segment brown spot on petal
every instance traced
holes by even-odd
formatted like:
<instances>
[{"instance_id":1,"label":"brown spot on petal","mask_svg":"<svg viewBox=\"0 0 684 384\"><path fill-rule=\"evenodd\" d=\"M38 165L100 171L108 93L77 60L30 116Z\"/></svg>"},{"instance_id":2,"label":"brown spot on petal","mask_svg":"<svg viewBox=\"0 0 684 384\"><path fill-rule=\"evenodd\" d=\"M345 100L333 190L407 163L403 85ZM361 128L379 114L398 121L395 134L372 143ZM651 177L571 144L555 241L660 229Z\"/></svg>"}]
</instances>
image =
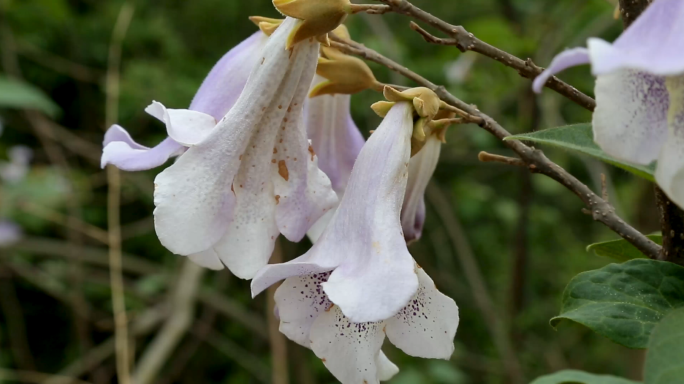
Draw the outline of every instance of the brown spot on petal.
<instances>
[{"instance_id":1,"label":"brown spot on petal","mask_svg":"<svg viewBox=\"0 0 684 384\"><path fill-rule=\"evenodd\" d=\"M321 360L324 364L327 360L325 358L322 358Z\"/></svg>"},{"instance_id":2,"label":"brown spot on petal","mask_svg":"<svg viewBox=\"0 0 684 384\"><path fill-rule=\"evenodd\" d=\"M288 118L284 118L284 122L288 122Z\"/></svg>"},{"instance_id":3,"label":"brown spot on petal","mask_svg":"<svg viewBox=\"0 0 684 384\"><path fill-rule=\"evenodd\" d=\"M271 162L275 164L276 163L276 159L272 159L272 161Z\"/></svg>"},{"instance_id":4,"label":"brown spot on petal","mask_svg":"<svg viewBox=\"0 0 684 384\"><path fill-rule=\"evenodd\" d=\"M278 109L282 109L282 105L278 105Z\"/></svg>"},{"instance_id":5,"label":"brown spot on petal","mask_svg":"<svg viewBox=\"0 0 684 384\"><path fill-rule=\"evenodd\" d=\"M243 155L240 155L239 158L240 162L242 159Z\"/></svg>"},{"instance_id":6,"label":"brown spot on petal","mask_svg":"<svg viewBox=\"0 0 684 384\"><path fill-rule=\"evenodd\" d=\"M261 65L263 65L265 61L265 57L262 57Z\"/></svg>"},{"instance_id":7,"label":"brown spot on petal","mask_svg":"<svg viewBox=\"0 0 684 384\"><path fill-rule=\"evenodd\" d=\"M286 164L284 160L280 160L278 163L278 172L279 174L284 180L289 181L289 172Z\"/></svg>"},{"instance_id":8,"label":"brown spot on petal","mask_svg":"<svg viewBox=\"0 0 684 384\"><path fill-rule=\"evenodd\" d=\"M274 154L278 153L277 149L274 147L273 150L273 154Z\"/></svg>"},{"instance_id":9,"label":"brown spot on petal","mask_svg":"<svg viewBox=\"0 0 684 384\"><path fill-rule=\"evenodd\" d=\"M275 199L277 205L278 203L279 205L280 195L275 195Z\"/></svg>"},{"instance_id":10,"label":"brown spot on petal","mask_svg":"<svg viewBox=\"0 0 684 384\"><path fill-rule=\"evenodd\" d=\"M311 155L311 161L315 160L314 159L315 153L313 148L312 145L309 145L308 150Z\"/></svg>"},{"instance_id":11,"label":"brown spot on petal","mask_svg":"<svg viewBox=\"0 0 684 384\"><path fill-rule=\"evenodd\" d=\"M291 112L292 111L292 107L288 107L287 112Z\"/></svg>"}]
</instances>

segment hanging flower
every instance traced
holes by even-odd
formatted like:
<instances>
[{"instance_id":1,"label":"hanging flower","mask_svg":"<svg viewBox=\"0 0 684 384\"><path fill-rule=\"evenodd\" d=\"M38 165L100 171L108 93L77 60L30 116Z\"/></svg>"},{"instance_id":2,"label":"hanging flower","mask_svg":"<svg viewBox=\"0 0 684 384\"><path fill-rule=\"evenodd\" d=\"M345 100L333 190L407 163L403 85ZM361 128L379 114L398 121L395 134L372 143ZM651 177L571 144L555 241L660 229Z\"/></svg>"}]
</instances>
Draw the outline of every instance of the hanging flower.
<instances>
[{"instance_id":1,"label":"hanging flower","mask_svg":"<svg viewBox=\"0 0 684 384\"><path fill-rule=\"evenodd\" d=\"M407 167L410 154L410 137L412 126L412 109L408 103L400 103L386 118L361 151L341 202L335 215L321 237L305 255L287 263L267 266L259 272L252 285L253 293L257 294L275 282L288 277L334 271L325 285L325 291L332 301L342 307L345 313L354 321L360 322L381 320L390 317L403 307L417 289L417 278L415 274L413 260L407 249L401 231L399 215L406 185Z\"/></svg>"},{"instance_id":2,"label":"hanging flower","mask_svg":"<svg viewBox=\"0 0 684 384\"><path fill-rule=\"evenodd\" d=\"M212 116L214 120L206 123L204 135L232 108L246 84L251 69L256 65L268 37L265 33L258 31L224 55L213 68L197 92L188 110ZM149 148L136 143L125 129L118 125L114 125L105 133L103 154L100 162L103 168L108 164L112 164L123 170L130 171L137 171L150 169L163 165L169 158L180 155L186 151L187 145L180 143L169 137L165 139L155 147ZM145 110L156 118L167 124L167 130L172 129L174 122L170 119L165 120L164 106L153 104ZM180 118L178 110L167 110L170 118ZM258 19L266 28L269 24L263 18ZM193 116L185 111L186 115ZM198 113L194 116L203 116ZM179 123L184 124L182 119Z\"/></svg>"},{"instance_id":3,"label":"hanging flower","mask_svg":"<svg viewBox=\"0 0 684 384\"><path fill-rule=\"evenodd\" d=\"M311 348L341 383L376 383L392 376L397 370L380 352L385 335L398 347L411 355L432 358L448 358L453 351L453 339L458 323L458 311L455 302L437 291L431 279L415 263L406 246L399 219L407 178L413 128L413 108L409 102L397 102L388 112L383 122L373 134L361 151L338 209L322 236L306 254L288 263L265 266L252 281L252 293L256 295L278 280L286 279L275 295L282 332L291 339Z\"/></svg>"},{"instance_id":4,"label":"hanging flower","mask_svg":"<svg viewBox=\"0 0 684 384\"><path fill-rule=\"evenodd\" d=\"M401 220L404 235L407 243L418 240L421 237L426 215L426 207L424 197L425 191L438 163L442 142L436 135L432 134L427 137L425 143L418 153L412 157L409 163L409 173L406 193L402 207Z\"/></svg>"},{"instance_id":5,"label":"hanging flower","mask_svg":"<svg viewBox=\"0 0 684 384\"><path fill-rule=\"evenodd\" d=\"M337 49L322 47L317 70L309 95L305 103L304 113L308 136L314 150L319 155L319 167L330 178L333 188L341 200L355 161L365 141L361 133L352 118L350 110L351 95L370 88L382 89L382 85L375 78L369 67L362 60L340 53ZM312 242L316 241L334 214L335 209L328 211L307 233ZM342 25L332 32L343 38L349 38L349 31Z\"/></svg>"},{"instance_id":6,"label":"hanging flower","mask_svg":"<svg viewBox=\"0 0 684 384\"><path fill-rule=\"evenodd\" d=\"M538 93L549 78L560 71L573 66L590 63L594 74L597 78L595 91L597 106L593 116L594 141L607 153L621 160L639 164L648 164L657 159L656 180L665 193L678 205L684 208L684 82L684 0L656 0L643 13L613 44L594 37L588 40L588 48L576 48L565 51L557 56L546 71L535 79L534 88Z\"/></svg>"},{"instance_id":7,"label":"hanging flower","mask_svg":"<svg viewBox=\"0 0 684 384\"><path fill-rule=\"evenodd\" d=\"M190 144L189 149L170 167L158 175L155 181L155 228L162 244L176 254L187 255L198 264L219 270L225 264L237 277L250 278L270 259L276 237L281 233L291 241L299 241L313 223L336 203L337 199L328 179L318 168L315 154L308 142L302 118L302 106L313 77L318 55L319 44L312 40L301 41L289 50L285 49L287 39L297 23L294 19L286 19L268 40L238 100L226 115L206 136L199 134L203 129L189 129L192 124L185 124L178 134L170 128L169 135L176 141ZM193 117L195 125L201 120Z\"/></svg>"}]
</instances>

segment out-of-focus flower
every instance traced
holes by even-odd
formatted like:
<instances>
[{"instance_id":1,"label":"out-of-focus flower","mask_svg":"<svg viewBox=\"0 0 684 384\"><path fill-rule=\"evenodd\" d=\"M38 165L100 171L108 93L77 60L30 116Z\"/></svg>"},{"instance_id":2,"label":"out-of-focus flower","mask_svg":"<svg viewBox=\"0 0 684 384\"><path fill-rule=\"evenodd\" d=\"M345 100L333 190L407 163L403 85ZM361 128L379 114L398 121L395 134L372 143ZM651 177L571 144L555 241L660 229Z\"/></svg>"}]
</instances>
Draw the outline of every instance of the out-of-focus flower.
<instances>
[{"instance_id":1,"label":"out-of-focus flower","mask_svg":"<svg viewBox=\"0 0 684 384\"><path fill-rule=\"evenodd\" d=\"M288 263L265 266L252 281L252 292L256 295L278 280L287 279L275 293L282 332L291 339L312 349L341 383L375 383L389 378L398 371L380 351L385 335L398 347L411 355L432 358L449 358L453 350L453 339L458 323L458 309L453 301L437 291L431 279L415 263L406 246L399 218L407 181L413 126L413 108L409 102L398 102L389 111L383 122L361 150L340 205L323 235L306 254Z\"/></svg>"},{"instance_id":2,"label":"out-of-focus flower","mask_svg":"<svg viewBox=\"0 0 684 384\"><path fill-rule=\"evenodd\" d=\"M0 178L5 182L12 183L20 181L26 176L30 169L30 162L33 156L33 151L28 147L19 145L10 148L8 154L9 162L5 163L0 163Z\"/></svg>"},{"instance_id":3,"label":"out-of-focus flower","mask_svg":"<svg viewBox=\"0 0 684 384\"><path fill-rule=\"evenodd\" d=\"M22 232L20 227L16 224L12 222L4 220L0 220L0 247L4 247L9 246L20 240L22 236Z\"/></svg>"},{"instance_id":4,"label":"out-of-focus flower","mask_svg":"<svg viewBox=\"0 0 684 384\"><path fill-rule=\"evenodd\" d=\"M597 38L589 38L587 48L574 48L559 54L544 73L535 79L534 88L538 93L549 78L560 71L573 66L590 63L594 74L597 78L595 90L597 106L593 116L594 139L605 152L621 160L639 164L647 164L657 159L656 181L666 194L678 205L684 207L684 37L684 0L656 0L644 12L613 44Z\"/></svg>"},{"instance_id":5,"label":"out-of-focus flower","mask_svg":"<svg viewBox=\"0 0 684 384\"><path fill-rule=\"evenodd\" d=\"M197 92L188 110L165 110L155 103L145 110L166 124L168 130L174 129L199 130L197 139L201 139L233 106L243 90L252 68L257 64L268 36L260 31L255 33L224 55L213 68ZM171 134L155 147L149 148L136 143L125 129L118 125L114 125L105 133L103 155L101 161L102 167L112 164L123 170L130 171L146 170L162 165L171 157L181 155L191 143L181 143L173 139ZM203 115L211 115L214 120L203 119ZM192 124L205 121L204 125L196 126ZM258 19L266 27L268 22ZM193 110L202 114L192 113ZM192 119L198 119L193 123Z\"/></svg>"},{"instance_id":6,"label":"out-of-focus flower","mask_svg":"<svg viewBox=\"0 0 684 384\"><path fill-rule=\"evenodd\" d=\"M302 106L313 77L318 55L319 43L308 40L298 43L289 51L285 49L287 39L297 22L289 17L273 34L257 58L255 66L238 100L226 115L206 136L196 141L174 164L158 175L155 181L155 228L162 244L176 254L187 255L198 264L218 270L225 264L237 277L250 278L270 259L276 237L281 233L291 241L299 241L314 222L338 202L329 180L317 165L318 160L307 139L302 117ZM169 129L172 138L180 142L193 142L197 137L185 130L180 131L188 137L181 140Z\"/></svg>"}]
</instances>

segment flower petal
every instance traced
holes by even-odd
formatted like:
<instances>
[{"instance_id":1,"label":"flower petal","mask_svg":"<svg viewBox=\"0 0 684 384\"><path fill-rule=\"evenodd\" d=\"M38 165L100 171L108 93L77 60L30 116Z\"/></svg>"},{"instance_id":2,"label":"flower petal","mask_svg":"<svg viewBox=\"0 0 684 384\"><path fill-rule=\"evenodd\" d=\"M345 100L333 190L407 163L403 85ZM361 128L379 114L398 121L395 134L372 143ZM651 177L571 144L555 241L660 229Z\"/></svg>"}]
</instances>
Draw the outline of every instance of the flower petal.
<instances>
[{"instance_id":1,"label":"flower petal","mask_svg":"<svg viewBox=\"0 0 684 384\"><path fill-rule=\"evenodd\" d=\"M105 134L103 143L103 147L106 147L109 143L114 142L120 141L125 143L133 149L140 149L138 150L150 149L147 147L139 144L135 142L127 131L122 127L116 124L114 124L109 128Z\"/></svg>"},{"instance_id":2,"label":"flower petal","mask_svg":"<svg viewBox=\"0 0 684 384\"><path fill-rule=\"evenodd\" d=\"M659 158L656 173L656 181L669 198L679 206L684 208L684 76L667 78L667 87L669 91L671 104L668 119L669 126L668 137Z\"/></svg>"},{"instance_id":3,"label":"flower petal","mask_svg":"<svg viewBox=\"0 0 684 384\"><path fill-rule=\"evenodd\" d=\"M236 196L230 191L241 164L241 156L258 128L268 125L279 124L278 116L265 110L272 108L285 90L283 82L292 77L285 75L293 71L293 64L301 60L302 52L316 49L318 43L304 43L297 46L291 52L284 49L285 42L296 21L288 19L270 38L257 65L250 76L249 81L235 105L202 142L192 147L173 165L158 175L155 181L157 187L155 191L155 228L162 244L174 253L188 255L204 251L213 246L225 236L233 217L233 208ZM235 254L235 258L250 259L251 253ZM230 267L222 251L217 250L223 262ZM274 147L271 141L269 151ZM271 117L277 121L271 122Z\"/></svg>"},{"instance_id":4,"label":"flower petal","mask_svg":"<svg viewBox=\"0 0 684 384\"><path fill-rule=\"evenodd\" d=\"M325 95L307 99L305 106L305 120L308 136L311 140L314 151L318 154L320 169L328 175L335 190L339 195L344 192L355 161L365 142L364 138L352 119L350 112L350 95ZM314 85L326 80L316 75Z\"/></svg>"},{"instance_id":5,"label":"flower petal","mask_svg":"<svg viewBox=\"0 0 684 384\"><path fill-rule=\"evenodd\" d=\"M378 375L378 379L381 381L388 381L394 377L399 371L399 368L387 358L387 356L381 351L376 359L376 363Z\"/></svg>"},{"instance_id":6,"label":"flower petal","mask_svg":"<svg viewBox=\"0 0 684 384\"><path fill-rule=\"evenodd\" d=\"M167 138L153 148L149 149L138 145L133 142L133 146L125 141L113 141L105 146L101 160L101 167L104 168L107 164L111 164L122 170L129 171L140 171L154 168L164 164L171 157L179 155L185 151L185 147L170 138Z\"/></svg>"},{"instance_id":7,"label":"flower petal","mask_svg":"<svg viewBox=\"0 0 684 384\"><path fill-rule=\"evenodd\" d=\"M280 320L280 332L293 341L305 347L310 347L310 329L317 317L332 307L320 284L328 279L329 273L316 274L292 277L285 280L275 293L275 300Z\"/></svg>"},{"instance_id":8,"label":"flower petal","mask_svg":"<svg viewBox=\"0 0 684 384\"><path fill-rule=\"evenodd\" d=\"M667 136L667 114L669 103L668 92L663 78L643 72L632 70L622 70L615 72L598 76L595 89L597 105L593 115L594 140L608 154L621 160L641 164L647 164L656 159Z\"/></svg>"},{"instance_id":9,"label":"flower petal","mask_svg":"<svg viewBox=\"0 0 684 384\"><path fill-rule=\"evenodd\" d=\"M210 115L200 112L190 110L176 109L168 109L161 103L154 101L144 111L165 123L169 137L177 142L186 146L192 146L202 141L211 131L216 125L216 120Z\"/></svg>"},{"instance_id":10,"label":"flower petal","mask_svg":"<svg viewBox=\"0 0 684 384\"><path fill-rule=\"evenodd\" d=\"M280 232L288 239L295 242L300 241L315 222L328 211L334 208L338 202L336 194L333 190L329 179L318 167L318 159L308 141L299 116L291 116L281 129L273 151L273 181L277 198L276 219Z\"/></svg>"},{"instance_id":11,"label":"flower petal","mask_svg":"<svg viewBox=\"0 0 684 384\"><path fill-rule=\"evenodd\" d=\"M382 328L384 323L352 323L344 315L338 306L334 306L329 310L319 315L311 328L311 348L329 370L342 384L358 384L362 383L375 384L379 383L378 368L376 364L385 335Z\"/></svg>"},{"instance_id":12,"label":"flower petal","mask_svg":"<svg viewBox=\"0 0 684 384\"><path fill-rule=\"evenodd\" d=\"M386 334L392 343L406 353L415 357L449 359L454 350L453 342L459 322L458 308L453 300L437 290L433 281L423 269L419 269L418 274L420 286L415 296L408 305L392 318L387 320Z\"/></svg>"},{"instance_id":13,"label":"flower petal","mask_svg":"<svg viewBox=\"0 0 684 384\"><path fill-rule=\"evenodd\" d=\"M434 135L429 135L423 147L419 152L410 159L408 181L401 214L401 219L404 236L407 242L415 241L421 237L426 211L424 196L427 186L436 168L439 159L441 147L441 141Z\"/></svg>"},{"instance_id":14,"label":"flower petal","mask_svg":"<svg viewBox=\"0 0 684 384\"><path fill-rule=\"evenodd\" d=\"M535 78L533 84L533 91L539 94L547 81L556 74L568 68L589 63L589 53L588 49L581 47L577 48L569 49L557 55L552 61L548 68Z\"/></svg>"},{"instance_id":15,"label":"flower petal","mask_svg":"<svg viewBox=\"0 0 684 384\"><path fill-rule=\"evenodd\" d=\"M220 270L224 269L224 266L220 260L217 253L211 248L205 251L189 255L188 258L195 263L200 266L213 270Z\"/></svg>"},{"instance_id":16,"label":"flower petal","mask_svg":"<svg viewBox=\"0 0 684 384\"><path fill-rule=\"evenodd\" d=\"M339 204L338 202L333 208L329 210L315 222L307 232L307 236L313 245L320 237L334 216L335 213Z\"/></svg>"},{"instance_id":17,"label":"flower petal","mask_svg":"<svg viewBox=\"0 0 684 384\"><path fill-rule=\"evenodd\" d=\"M684 16L684 2L680 0L657 0L652 3L622 35L612 44L596 38L589 39L588 44L592 65L592 70L595 75L605 74L621 69L636 69L656 75L674 75L684 73Z\"/></svg>"},{"instance_id":18,"label":"flower petal","mask_svg":"<svg viewBox=\"0 0 684 384\"><path fill-rule=\"evenodd\" d=\"M265 46L268 38L263 32L258 31L232 49L220 59L207 76L196 94L189 108L212 116L217 120L221 120L236 102L245 86L252 70L261 58L261 52Z\"/></svg>"},{"instance_id":19,"label":"flower petal","mask_svg":"<svg viewBox=\"0 0 684 384\"><path fill-rule=\"evenodd\" d=\"M257 274L252 284L252 292L254 296L278 280L293 276L335 270L323 286L331 301L340 306L343 312L354 322L378 321L391 317L404 307L418 287L413 260L407 249L402 233L399 217L408 175L407 171L410 154L410 140L413 124L411 107L406 101L395 105L361 151L345 193L333 218L322 236L306 254L288 263L267 266Z\"/></svg>"}]
</instances>

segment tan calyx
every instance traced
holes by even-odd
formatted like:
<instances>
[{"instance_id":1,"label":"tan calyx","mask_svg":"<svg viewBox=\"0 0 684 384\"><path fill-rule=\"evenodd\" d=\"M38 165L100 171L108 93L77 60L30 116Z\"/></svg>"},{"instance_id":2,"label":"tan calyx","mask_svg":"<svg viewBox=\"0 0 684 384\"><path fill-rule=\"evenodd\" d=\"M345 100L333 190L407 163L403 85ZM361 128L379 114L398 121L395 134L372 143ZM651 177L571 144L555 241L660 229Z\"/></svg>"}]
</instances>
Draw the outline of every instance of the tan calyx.
<instances>
[{"instance_id":1,"label":"tan calyx","mask_svg":"<svg viewBox=\"0 0 684 384\"><path fill-rule=\"evenodd\" d=\"M258 26L261 31L268 36L269 36L283 23L284 19L277 19L269 18L258 16L252 16L248 19Z\"/></svg>"},{"instance_id":2,"label":"tan calyx","mask_svg":"<svg viewBox=\"0 0 684 384\"><path fill-rule=\"evenodd\" d=\"M454 118L457 114L454 108L441 101L437 95L432 90L422 87L409 89L400 91L390 86L385 86L383 93L385 97L388 101L381 101L376 103L371 106L375 113L384 118L393 106L398 102L411 102L414 110L414 123L412 139L412 156L416 154L423 146L426 140L429 135L435 135L440 141L445 142L445 133L449 125L465 122L463 118Z\"/></svg>"},{"instance_id":3,"label":"tan calyx","mask_svg":"<svg viewBox=\"0 0 684 384\"><path fill-rule=\"evenodd\" d=\"M286 48L289 49L297 43L306 39L319 36L324 35L338 27L352 11L352 7L349 0L273 0L273 3L277 10L284 15L298 19L300 21L290 35L288 41Z\"/></svg>"},{"instance_id":4,"label":"tan calyx","mask_svg":"<svg viewBox=\"0 0 684 384\"><path fill-rule=\"evenodd\" d=\"M336 49L328 47L321 47L321 57L319 57L316 73L327 80L320 83L311 90L309 97L314 97L327 94L354 94L367 89L374 89L379 91L383 89L383 85L377 81L373 73L365 62L355 57L343 54Z\"/></svg>"}]
</instances>

